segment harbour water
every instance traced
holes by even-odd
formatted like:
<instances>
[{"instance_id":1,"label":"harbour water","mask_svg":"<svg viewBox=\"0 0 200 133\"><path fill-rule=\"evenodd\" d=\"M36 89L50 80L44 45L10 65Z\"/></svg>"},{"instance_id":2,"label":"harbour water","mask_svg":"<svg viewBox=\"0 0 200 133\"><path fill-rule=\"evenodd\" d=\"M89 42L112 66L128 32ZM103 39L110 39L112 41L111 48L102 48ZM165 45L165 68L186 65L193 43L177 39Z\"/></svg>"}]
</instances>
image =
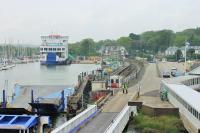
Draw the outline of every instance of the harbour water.
<instances>
[{"instance_id":1,"label":"harbour water","mask_svg":"<svg viewBox=\"0 0 200 133\"><path fill-rule=\"evenodd\" d=\"M11 69L3 71L0 71L0 96L1 96L3 88L7 89L7 94L10 95L13 90L14 84L19 83L17 84L28 85L74 85L76 84L78 79L78 75L82 72L88 72L95 69L100 67L99 65L91 64L75 64L59 66L48 66L39 65L41 64L37 62L35 63L23 64L19 64L15 67ZM5 80L8 80L8 85L6 88L5 84Z\"/></svg>"}]
</instances>

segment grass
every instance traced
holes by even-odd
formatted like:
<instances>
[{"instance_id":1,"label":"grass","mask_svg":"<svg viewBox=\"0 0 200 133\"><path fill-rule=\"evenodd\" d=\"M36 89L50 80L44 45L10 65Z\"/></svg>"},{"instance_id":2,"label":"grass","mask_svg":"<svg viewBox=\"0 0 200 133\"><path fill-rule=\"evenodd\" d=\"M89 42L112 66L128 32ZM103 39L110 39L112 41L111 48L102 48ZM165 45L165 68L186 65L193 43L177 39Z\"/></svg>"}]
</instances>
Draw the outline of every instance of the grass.
<instances>
[{"instance_id":1,"label":"grass","mask_svg":"<svg viewBox=\"0 0 200 133\"><path fill-rule=\"evenodd\" d=\"M136 130L138 130L143 133L177 133L184 132L185 130L181 120L178 117L174 116L167 115L163 116L155 117L148 116L141 113L139 113L134 119L134 126Z\"/></svg>"}]
</instances>

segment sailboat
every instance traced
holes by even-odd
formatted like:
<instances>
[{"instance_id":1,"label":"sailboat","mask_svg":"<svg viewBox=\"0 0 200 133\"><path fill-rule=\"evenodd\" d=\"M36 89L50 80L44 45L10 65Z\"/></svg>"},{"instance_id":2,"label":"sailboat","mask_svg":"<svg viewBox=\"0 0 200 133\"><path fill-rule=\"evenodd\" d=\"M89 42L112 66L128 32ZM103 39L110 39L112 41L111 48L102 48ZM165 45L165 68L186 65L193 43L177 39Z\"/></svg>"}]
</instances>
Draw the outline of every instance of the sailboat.
<instances>
[{"instance_id":1,"label":"sailboat","mask_svg":"<svg viewBox=\"0 0 200 133\"><path fill-rule=\"evenodd\" d=\"M7 70L11 68L15 67L15 65L12 61L12 52L11 45L6 45L6 41L5 44L5 48L3 45L3 54L4 52L3 64L1 68L1 70Z\"/></svg>"}]
</instances>

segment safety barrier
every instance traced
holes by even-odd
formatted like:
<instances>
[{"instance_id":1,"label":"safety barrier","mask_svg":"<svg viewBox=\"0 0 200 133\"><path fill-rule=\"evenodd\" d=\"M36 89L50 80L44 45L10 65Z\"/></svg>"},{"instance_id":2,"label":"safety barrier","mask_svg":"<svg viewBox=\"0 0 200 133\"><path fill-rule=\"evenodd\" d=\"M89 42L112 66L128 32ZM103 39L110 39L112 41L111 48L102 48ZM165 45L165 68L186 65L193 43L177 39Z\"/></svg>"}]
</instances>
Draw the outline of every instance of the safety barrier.
<instances>
[{"instance_id":1,"label":"safety barrier","mask_svg":"<svg viewBox=\"0 0 200 133\"><path fill-rule=\"evenodd\" d=\"M158 77L162 78L162 75L157 61L156 64L156 68Z\"/></svg>"},{"instance_id":2,"label":"safety barrier","mask_svg":"<svg viewBox=\"0 0 200 133\"><path fill-rule=\"evenodd\" d=\"M81 127L82 126L87 122L93 117L96 115L98 110L97 111L97 106L95 105L89 105L88 108L73 118L63 124L57 128L52 131L51 133L73 133L78 131Z\"/></svg>"},{"instance_id":3,"label":"safety barrier","mask_svg":"<svg viewBox=\"0 0 200 133\"><path fill-rule=\"evenodd\" d=\"M130 118L131 114L136 115L137 115L137 107L135 106L130 106L126 105L123 109L112 122L109 126L105 131L104 133L121 133L124 129L128 122Z\"/></svg>"}]
</instances>

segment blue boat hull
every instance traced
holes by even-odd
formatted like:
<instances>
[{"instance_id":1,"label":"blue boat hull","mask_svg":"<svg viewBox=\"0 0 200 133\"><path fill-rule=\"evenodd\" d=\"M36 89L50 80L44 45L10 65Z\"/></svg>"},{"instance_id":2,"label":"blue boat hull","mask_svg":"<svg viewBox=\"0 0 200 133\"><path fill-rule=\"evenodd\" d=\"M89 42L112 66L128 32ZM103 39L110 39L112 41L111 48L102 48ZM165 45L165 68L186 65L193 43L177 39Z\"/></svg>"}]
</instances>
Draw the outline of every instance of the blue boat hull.
<instances>
[{"instance_id":1,"label":"blue boat hull","mask_svg":"<svg viewBox=\"0 0 200 133\"><path fill-rule=\"evenodd\" d=\"M41 63L40 61L41 65L64 65L71 64L66 62L68 61L41 61Z\"/></svg>"},{"instance_id":2,"label":"blue boat hull","mask_svg":"<svg viewBox=\"0 0 200 133\"><path fill-rule=\"evenodd\" d=\"M47 56L47 60L45 61L41 61L41 65L64 65L71 64L71 61L66 59L67 60L61 61L56 61L56 53L48 53Z\"/></svg>"}]
</instances>

